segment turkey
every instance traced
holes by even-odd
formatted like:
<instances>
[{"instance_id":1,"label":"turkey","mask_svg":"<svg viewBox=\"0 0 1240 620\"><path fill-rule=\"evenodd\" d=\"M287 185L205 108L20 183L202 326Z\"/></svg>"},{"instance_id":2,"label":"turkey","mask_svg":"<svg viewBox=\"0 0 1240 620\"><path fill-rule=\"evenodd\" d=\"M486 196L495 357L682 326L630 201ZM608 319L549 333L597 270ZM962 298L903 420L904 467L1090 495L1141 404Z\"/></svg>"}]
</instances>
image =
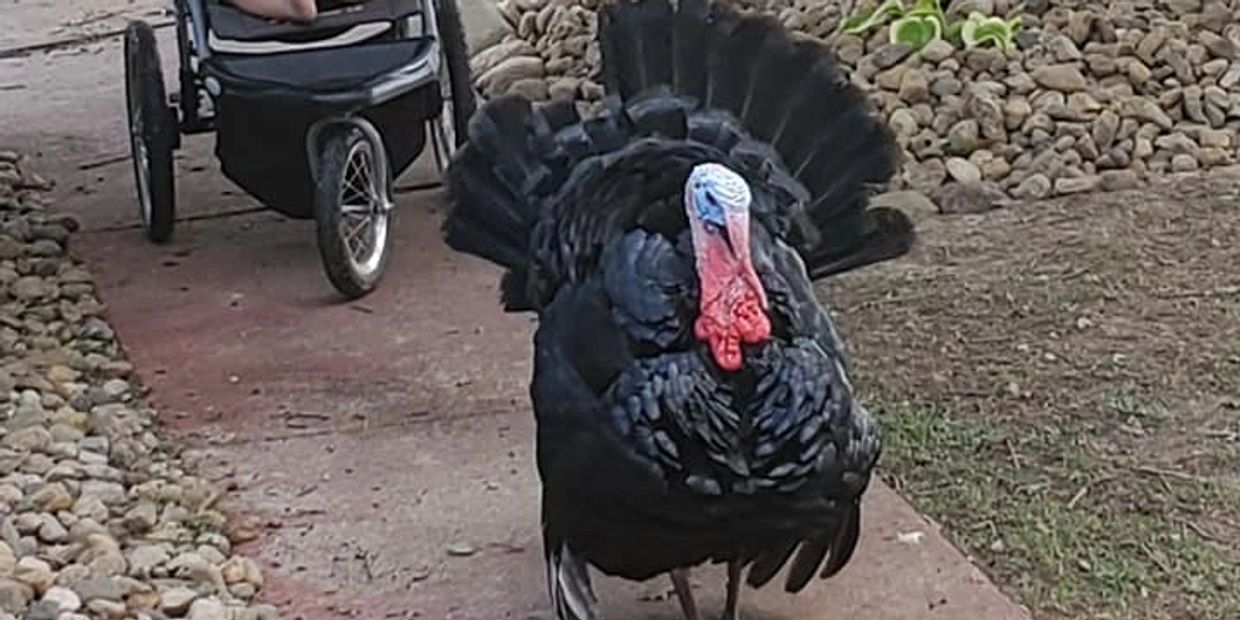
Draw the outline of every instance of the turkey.
<instances>
[{"instance_id":1,"label":"turkey","mask_svg":"<svg viewBox=\"0 0 1240 620\"><path fill-rule=\"evenodd\" d=\"M687 572L703 563L727 563L726 620L737 619L740 584L762 587L786 567L785 590L799 592L816 574L830 578L848 562L859 540L860 503L881 447L876 423L853 396L843 344L811 288L813 280L904 255L914 243L913 226L899 210L868 207L869 192L888 181L898 163L893 139L819 43L790 37L775 20L696 0L636 0L609 5L599 19L606 102L585 119L569 101L538 107L515 95L491 100L471 118L467 143L447 170L450 210L443 229L450 247L494 262L505 269L499 288L506 311L537 313L531 397L537 425L537 463L542 485L542 531L551 599L558 620L592 620L599 614L589 569L639 581L668 573L686 619L699 619Z\"/></svg>"}]
</instances>

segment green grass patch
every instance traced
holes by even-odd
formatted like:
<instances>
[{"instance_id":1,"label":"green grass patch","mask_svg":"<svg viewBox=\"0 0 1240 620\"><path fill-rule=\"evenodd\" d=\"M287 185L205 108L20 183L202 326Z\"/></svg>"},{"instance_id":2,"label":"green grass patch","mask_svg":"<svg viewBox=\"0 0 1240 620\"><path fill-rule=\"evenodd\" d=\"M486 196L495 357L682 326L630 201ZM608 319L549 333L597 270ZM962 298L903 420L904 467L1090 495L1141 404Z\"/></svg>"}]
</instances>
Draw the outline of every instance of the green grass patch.
<instances>
[{"instance_id":1,"label":"green grass patch","mask_svg":"<svg viewBox=\"0 0 1240 620\"><path fill-rule=\"evenodd\" d=\"M1235 492L1206 480L1171 479L1117 465L1095 454L1086 438L1073 430L1043 426L1028 428L997 418L992 422L956 418L928 409L897 407L879 410L886 438L882 466L887 477L918 507L942 523L956 543L981 560L990 572L1041 617L1128 618L1138 608L1146 618L1176 617L1160 601L1189 601L1188 617L1210 620L1240 619L1240 571L1226 549L1193 531L1190 519L1215 503L1240 501ZM1124 396L1112 403L1112 408L1125 415L1149 416L1149 408Z\"/></svg>"}]
</instances>

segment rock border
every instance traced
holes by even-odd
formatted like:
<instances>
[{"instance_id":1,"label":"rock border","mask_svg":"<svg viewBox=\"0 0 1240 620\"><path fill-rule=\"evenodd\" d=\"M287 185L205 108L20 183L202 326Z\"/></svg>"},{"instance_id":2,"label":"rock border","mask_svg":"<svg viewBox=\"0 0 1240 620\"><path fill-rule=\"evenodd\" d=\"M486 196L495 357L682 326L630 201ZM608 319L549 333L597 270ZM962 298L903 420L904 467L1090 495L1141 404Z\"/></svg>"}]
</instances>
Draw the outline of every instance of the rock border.
<instances>
[{"instance_id":1,"label":"rock border","mask_svg":"<svg viewBox=\"0 0 1240 620\"><path fill-rule=\"evenodd\" d=\"M156 413L147 403L97 297L91 273L67 252L77 220L47 212L44 194L50 183L22 169L19 154L0 150L0 620L83 620L94 618L221 620L277 620L278 610L257 600L265 580L258 564L233 549L250 535L234 529L219 507L222 492L191 472L175 444L159 437Z\"/></svg>"},{"instance_id":2,"label":"rock border","mask_svg":"<svg viewBox=\"0 0 1240 620\"><path fill-rule=\"evenodd\" d=\"M1236 165L1240 148L1240 6L1238 0L1131 0L1119 4L1072 0L954 0L951 11L1021 16L1025 26L1013 51L961 50L941 41L917 51L888 43L884 29L865 39L834 32L842 16L839 4L814 0L733 0L741 9L771 13L794 31L827 42L852 80L872 96L876 109L886 117L905 154L904 166L888 190L914 190L930 197L942 212L981 212L1011 201L1141 187L1154 178ZM488 97L514 92L535 101L567 98L595 104L604 94L598 82L600 56L594 40L601 0L500 0L496 5L512 31L498 43L475 54L471 62L478 90Z\"/></svg>"}]
</instances>

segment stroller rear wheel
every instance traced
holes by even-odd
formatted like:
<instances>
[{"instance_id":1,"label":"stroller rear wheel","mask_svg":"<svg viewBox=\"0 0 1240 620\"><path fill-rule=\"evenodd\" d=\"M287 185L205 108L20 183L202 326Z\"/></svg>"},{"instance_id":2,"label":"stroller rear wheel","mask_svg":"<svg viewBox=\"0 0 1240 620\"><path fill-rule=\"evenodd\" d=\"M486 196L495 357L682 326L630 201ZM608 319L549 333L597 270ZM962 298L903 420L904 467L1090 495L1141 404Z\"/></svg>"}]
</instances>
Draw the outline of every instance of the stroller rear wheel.
<instances>
[{"instance_id":1,"label":"stroller rear wheel","mask_svg":"<svg viewBox=\"0 0 1240 620\"><path fill-rule=\"evenodd\" d=\"M163 77L153 29L145 22L136 21L128 23L124 38L125 84L130 144L142 223L150 240L159 243L167 241L173 232L175 205L173 158L178 132L175 114L167 102Z\"/></svg>"},{"instance_id":2,"label":"stroller rear wheel","mask_svg":"<svg viewBox=\"0 0 1240 620\"><path fill-rule=\"evenodd\" d=\"M317 153L315 205L318 245L328 278L339 291L350 299L360 298L373 290L384 272L389 256L388 239L392 205L389 193L390 181L386 155L382 143L357 126L349 124L330 128L321 140Z\"/></svg>"},{"instance_id":3,"label":"stroller rear wheel","mask_svg":"<svg viewBox=\"0 0 1240 620\"><path fill-rule=\"evenodd\" d=\"M439 90L442 102L441 113L428 121L427 130L437 169L442 174L447 167L456 151L466 141L468 121L476 109L476 96L472 83L466 41L456 0L434 0L435 14L440 46Z\"/></svg>"}]
</instances>

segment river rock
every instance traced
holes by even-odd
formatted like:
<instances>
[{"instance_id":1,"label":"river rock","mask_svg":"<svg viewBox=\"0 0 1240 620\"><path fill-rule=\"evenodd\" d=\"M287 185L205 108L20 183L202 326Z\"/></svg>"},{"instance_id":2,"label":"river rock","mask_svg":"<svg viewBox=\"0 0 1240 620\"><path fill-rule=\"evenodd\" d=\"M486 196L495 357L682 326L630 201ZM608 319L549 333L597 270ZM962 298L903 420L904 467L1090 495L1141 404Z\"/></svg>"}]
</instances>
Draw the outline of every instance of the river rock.
<instances>
[{"instance_id":1,"label":"river rock","mask_svg":"<svg viewBox=\"0 0 1240 620\"><path fill-rule=\"evenodd\" d=\"M1036 83L1041 87L1061 92L1076 92L1088 90L1089 84L1078 66L1070 64L1057 64L1039 67L1032 71L1031 75Z\"/></svg>"}]
</instances>

